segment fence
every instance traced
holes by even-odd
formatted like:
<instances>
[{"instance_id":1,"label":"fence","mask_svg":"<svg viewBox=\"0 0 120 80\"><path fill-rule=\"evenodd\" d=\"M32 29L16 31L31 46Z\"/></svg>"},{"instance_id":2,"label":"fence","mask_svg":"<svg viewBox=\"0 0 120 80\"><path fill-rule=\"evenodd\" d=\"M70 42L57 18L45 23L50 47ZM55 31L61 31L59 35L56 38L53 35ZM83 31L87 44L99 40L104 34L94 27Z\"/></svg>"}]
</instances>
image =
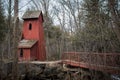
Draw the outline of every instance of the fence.
<instances>
[{"instance_id":1,"label":"fence","mask_svg":"<svg viewBox=\"0 0 120 80\"><path fill-rule=\"evenodd\" d=\"M100 71L105 71L111 73L120 74L120 53L95 53L81 52L66 52L62 54L62 57L63 63L73 65L71 66L76 66L80 67L87 68Z\"/></svg>"}]
</instances>

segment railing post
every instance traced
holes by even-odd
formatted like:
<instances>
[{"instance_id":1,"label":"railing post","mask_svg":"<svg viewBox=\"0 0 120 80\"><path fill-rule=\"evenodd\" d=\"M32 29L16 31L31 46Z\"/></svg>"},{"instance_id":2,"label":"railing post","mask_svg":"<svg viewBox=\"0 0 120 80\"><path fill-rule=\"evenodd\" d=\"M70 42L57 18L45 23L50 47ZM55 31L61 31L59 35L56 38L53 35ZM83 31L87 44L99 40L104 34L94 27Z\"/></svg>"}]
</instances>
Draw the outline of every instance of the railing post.
<instances>
[{"instance_id":1,"label":"railing post","mask_svg":"<svg viewBox=\"0 0 120 80\"><path fill-rule=\"evenodd\" d=\"M105 52L104 57L104 66L106 66L106 60L107 62L106 58L107 56Z\"/></svg>"}]
</instances>

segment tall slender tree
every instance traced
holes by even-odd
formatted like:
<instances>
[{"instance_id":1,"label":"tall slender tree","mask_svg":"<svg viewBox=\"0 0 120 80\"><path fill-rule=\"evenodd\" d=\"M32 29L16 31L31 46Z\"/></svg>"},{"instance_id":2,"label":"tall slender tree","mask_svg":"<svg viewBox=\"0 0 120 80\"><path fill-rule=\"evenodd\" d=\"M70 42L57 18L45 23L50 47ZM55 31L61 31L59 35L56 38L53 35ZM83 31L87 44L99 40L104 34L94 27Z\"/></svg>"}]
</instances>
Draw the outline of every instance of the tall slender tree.
<instances>
[{"instance_id":1,"label":"tall slender tree","mask_svg":"<svg viewBox=\"0 0 120 80\"><path fill-rule=\"evenodd\" d=\"M17 61L18 63L17 57L17 53L16 55L17 51L17 46L18 38L17 34L18 28L18 19L19 21L18 14L18 7L19 1L18 0L14 0L14 22L13 35L13 42L14 40L13 47L14 60L13 67L13 80L18 80L18 66Z\"/></svg>"},{"instance_id":2,"label":"tall slender tree","mask_svg":"<svg viewBox=\"0 0 120 80\"><path fill-rule=\"evenodd\" d=\"M0 40L0 44L2 40L3 41L5 34L6 31L5 30L6 26L5 28L5 24L4 11L2 1L3 0L0 0L0 37L1 35Z\"/></svg>"},{"instance_id":3,"label":"tall slender tree","mask_svg":"<svg viewBox=\"0 0 120 80\"><path fill-rule=\"evenodd\" d=\"M4 79L3 78L3 71L4 73L3 69L4 65L3 67L3 61L2 63L3 59L3 48L2 48L5 36L6 30L5 21L4 12L4 8L2 2L2 0L0 0L0 62L1 60L0 65L1 65L0 68L0 80Z\"/></svg>"},{"instance_id":4,"label":"tall slender tree","mask_svg":"<svg viewBox=\"0 0 120 80\"><path fill-rule=\"evenodd\" d=\"M120 9L119 8L120 0L108 0L108 7L110 11L111 14L110 18L111 17L113 24L115 27L114 29L117 36L120 42Z\"/></svg>"}]
</instances>

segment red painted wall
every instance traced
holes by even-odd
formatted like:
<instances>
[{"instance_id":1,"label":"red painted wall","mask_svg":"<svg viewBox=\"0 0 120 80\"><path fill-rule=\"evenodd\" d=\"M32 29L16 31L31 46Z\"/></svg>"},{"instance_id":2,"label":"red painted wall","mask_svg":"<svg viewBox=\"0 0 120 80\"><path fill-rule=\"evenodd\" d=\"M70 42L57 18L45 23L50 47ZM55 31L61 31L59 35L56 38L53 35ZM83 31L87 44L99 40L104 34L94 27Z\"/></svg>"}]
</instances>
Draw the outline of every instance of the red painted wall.
<instances>
[{"instance_id":1,"label":"red painted wall","mask_svg":"<svg viewBox=\"0 0 120 80\"><path fill-rule=\"evenodd\" d=\"M30 56L29 52L30 54L30 49L26 48L24 48L23 51L23 57L20 57L20 54L18 55L19 57L19 61L22 61L27 60L25 61L30 60ZM19 48L19 53L20 53L20 49Z\"/></svg>"},{"instance_id":2,"label":"red painted wall","mask_svg":"<svg viewBox=\"0 0 120 80\"><path fill-rule=\"evenodd\" d=\"M41 60L46 60L46 54L45 45L44 34L43 23L42 25L43 21L42 20L42 16L40 16L38 21L39 29L39 39L38 43L39 49L38 59Z\"/></svg>"},{"instance_id":3,"label":"red painted wall","mask_svg":"<svg viewBox=\"0 0 120 80\"><path fill-rule=\"evenodd\" d=\"M38 19L30 19L24 20L23 27L23 38L25 39L29 39L27 40L32 39L38 40L38 44L36 48L37 48L37 53L36 50L34 49L31 50L32 53L31 56L32 57L36 56L37 60L42 60L40 61L46 60L46 56L45 45L44 35L43 22L42 14L41 14ZM30 22L32 24L32 28L33 29L29 30L29 26ZM37 54L33 54L33 52L35 53Z\"/></svg>"},{"instance_id":4,"label":"red painted wall","mask_svg":"<svg viewBox=\"0 0 120 80\"><path fill-rule=\"evenodd\" d=\"M38 48L37 42L30 50L31 54L30 52L31 60L37 60L37 56L38 50L37 46Z\"/></svg>"},{"instance_id":5,"label":"red painted wall","mask_svg":"<svg viewBox=\"0 0 120 80\"><path fill-rule=\"evenodd\" d=\"M39 32L38 27L40 26L37 25L38 23L36 19L32 19L30 20L25 20L23 24L23 35L24 39L35 39L39 40ZM29 30L29 26L30 22L32 25L32 30Z\"/></svg>"}]
</instances>

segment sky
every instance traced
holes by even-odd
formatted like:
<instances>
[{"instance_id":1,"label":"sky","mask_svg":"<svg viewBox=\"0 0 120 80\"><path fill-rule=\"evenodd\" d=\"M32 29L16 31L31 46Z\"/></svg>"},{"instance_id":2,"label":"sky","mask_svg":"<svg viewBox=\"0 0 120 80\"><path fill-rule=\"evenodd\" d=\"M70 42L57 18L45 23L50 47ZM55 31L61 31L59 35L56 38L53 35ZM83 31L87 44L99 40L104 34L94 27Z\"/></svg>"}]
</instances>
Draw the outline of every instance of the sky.
<instances>
[{"instance_id":1,"label":"sky","mask_svg":"<svg viewBox=\"0 0 120 80\"><path fill-rule=\"evenodd\" d=\"M18 0L20 1L19 4L19 19L22 20L22 17L25 12L29 7L30 9L30 7L32 3L31 4L32 0ZM56 3L57 0L51 0L50 4L49 13L52 18L53 16L52 20L53 18L53 22L55 25L59 25L59 24L58 17L57 19L55 12L54 14L54 10L53 6L56 7L60 8L59 4ZM63 19L62 20L63 17L63 12L59 11L58 11L57 15L61 18L62 21ZM6 14L8 14L8 10L6 8ZM7 6L8 4L8 2L9 0L4 1L7 2ZM67 17L65 19L69 19ZM40 0L35 0L38 1ZM12 14L13 16L13 11ZM69 20L65 20L67 21ZM12 2L12 4L13 4L13 3ZM13 6L12 5L12 7L13 7ZM41 8L41 10L42 10L42 9ZM43 12L44 12L44 11L43 10Z\"/></svg>"},{"instance_id":2,"label":"sky","mask_svg":"<svg viewBox=\"0 0 120 80\"><path fill-rule=\"evenodd\" d=\"M20 0L19 7L19 17L21 18L25 12L29 5L28 2L32 0Z\"/></svg>"},{"instance_id":3,"label":"sky","mask_svg":"<svg viewBox=\"0 0 120 80\"><path fill-rule=\"evenodd\" d=\"M31 0L19 0L19 18L21 18L24 13L28 7L29 4L27 4L28 3L28 1L31 1ZM3 0L3 2L4 4L3 5L5 5L4 8L5 9L5 15L8 15L8 7L9 7L9 4L8 3L9 3L9 0L5 0L5 1ZM12 0L12 16L14 12L13 11L14 10L13 7L14 7L14 3L13 0ZM27 5L26 4L27 4ZM7 16L6 17L7 17Z\"/></svg>"},{"instance_id":4,"label":"sky","mask_svg":"<svg viewBox=\"0 0 120 80\"><path fill-rule=\"evenodd\" d=\"M20 11L19 9L19 18L21 19L23 15L28 8L30 8L31 4L30 6L32 0L20 0L19 7ZM51 19L53 19L53 23L56 25L59 25L58 17L57 19L55 12L54 14L54 10L53 5L55 7L59 7L60 8L59 4L56 3L57 0L51 0L50 3L49 7L50 6L49 10L49 14L50 14L52 18L53 16L55 17ZM61 19L62 21L63 19L63 11L59 10L61 11L58 11L58 15ZM68 19L67 15L66 17L65 15L66 18L65 19ZM40 0L36 0L38 1ZM67 21L69 20L65 20ZM67 23L69 22L65 22ZM82 0L80 0L80 1L81 1ZM74 4L74 6L75 6L75 5Z\"/></svg>"},{"instance_id":5,"label":"sky","mask_svg":"<svg viewBox=\"0 0 120 80\"><path fill-rule=\"evenodd\" d=\"M31 2L31 0L20 0L20 3L19 3L19 18L22 19L23 14L25 13L25 11L30 7L30 2ZM52 6L50 5L50 11L53 11L51 10L53 5L58 5L55 3L55 0L52 0L50 4L52 4ZM55 22L54 24L59 24L57 20ZM50 12L51 13L51 12ZM54 21L53 22L54 22Z\"/></svg>"}]
</instances>

